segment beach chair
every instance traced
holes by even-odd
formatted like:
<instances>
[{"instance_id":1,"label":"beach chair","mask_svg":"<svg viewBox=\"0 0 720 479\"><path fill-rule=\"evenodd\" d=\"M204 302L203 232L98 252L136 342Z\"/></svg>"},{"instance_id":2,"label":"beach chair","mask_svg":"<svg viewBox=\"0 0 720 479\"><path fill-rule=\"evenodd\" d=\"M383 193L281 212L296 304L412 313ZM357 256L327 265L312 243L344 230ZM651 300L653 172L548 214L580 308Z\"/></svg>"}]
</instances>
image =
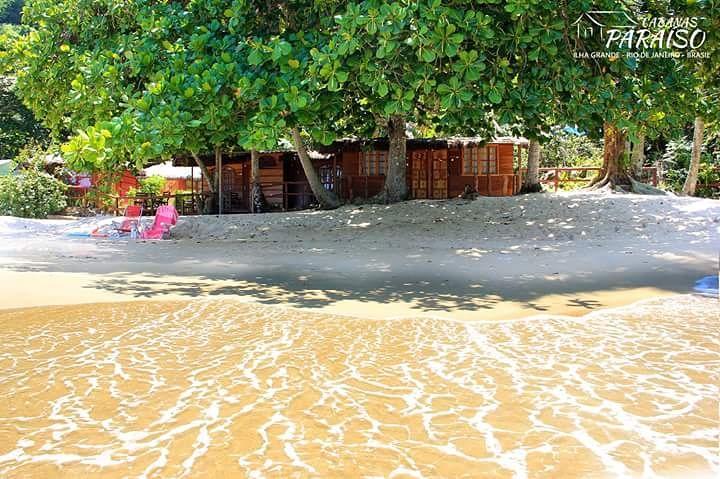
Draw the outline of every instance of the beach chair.
<instances>
[{"instance_id":1,"label":"beach chair","mask_svg":"<svg viewBox=\"0 0 720 479\"><path fill-rule=\"evenodd\" d=\"M172 206L167 205L158 207L154 221L151 227L141 233L141 239L166 239L172 226L173 226L177 223L178 215L177 210Z\"/></svg>"},{"instance_id":2,"label":"beach chair","mask_svg":"<svg viewBox=\"0 0 720 479\"><path fill-rule=\"evenodd\" d=\"M122 233L129 233L132 231L133 223L138 230L140 227L140 220L143 211L143 207L138 205L130 205L126 207L123 220L120 225L116 227L117 232Z\"/></svg>"}]
</instances>

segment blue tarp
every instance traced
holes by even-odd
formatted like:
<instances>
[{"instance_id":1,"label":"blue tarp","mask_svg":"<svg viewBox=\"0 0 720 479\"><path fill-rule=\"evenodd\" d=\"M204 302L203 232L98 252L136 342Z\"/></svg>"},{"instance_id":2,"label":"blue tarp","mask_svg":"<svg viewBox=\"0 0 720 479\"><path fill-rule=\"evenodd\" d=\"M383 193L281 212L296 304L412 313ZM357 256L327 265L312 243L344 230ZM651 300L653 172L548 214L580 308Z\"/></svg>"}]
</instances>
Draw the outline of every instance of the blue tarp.
<instances>
[{"instance_id":1,"label":"blue tarp","mask_svg":"<svg viewBox=\"0 0 720 479\"><path fill-rule=\"evenodd\" d=\"M708 296L718 297L719 293L719 279L718 274L714 276L709 276L702 278L695 283L694 290L697 293Z\"/></svg>"}]
</instances>

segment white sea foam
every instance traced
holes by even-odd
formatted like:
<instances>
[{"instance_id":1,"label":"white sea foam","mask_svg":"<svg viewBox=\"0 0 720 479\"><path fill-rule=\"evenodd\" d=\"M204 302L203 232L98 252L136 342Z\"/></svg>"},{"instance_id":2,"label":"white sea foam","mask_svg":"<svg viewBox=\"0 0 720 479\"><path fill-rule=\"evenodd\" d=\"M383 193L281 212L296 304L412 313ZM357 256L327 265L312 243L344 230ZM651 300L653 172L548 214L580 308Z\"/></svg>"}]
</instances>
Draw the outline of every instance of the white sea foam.
<instances>
[{"instance_id":1,"label":"white sea foam","mask_svg":"<svg viewBox=\"0 0 720 479\"><path fill-rule=\"evenodd\" d=\"M684 473L720 474L717 452L720 345L717 328L718 302L685 295L572 318L543 317L518 321L473 323L430 319L381 321L359 320L228 301L198 300L185 305L149 304L74 308L70 316L57 309L44 320L28 322L25 312L0 313L0 363L6 372L0 379L0 429L16 434L0 442L0 477L25 477L32 474L85 476L102 471L104 476L177 477L222 473L250 477L326 476L409 477L457 476L459 470L495 477L658 477Z\"/></svg>"}]
</instances>

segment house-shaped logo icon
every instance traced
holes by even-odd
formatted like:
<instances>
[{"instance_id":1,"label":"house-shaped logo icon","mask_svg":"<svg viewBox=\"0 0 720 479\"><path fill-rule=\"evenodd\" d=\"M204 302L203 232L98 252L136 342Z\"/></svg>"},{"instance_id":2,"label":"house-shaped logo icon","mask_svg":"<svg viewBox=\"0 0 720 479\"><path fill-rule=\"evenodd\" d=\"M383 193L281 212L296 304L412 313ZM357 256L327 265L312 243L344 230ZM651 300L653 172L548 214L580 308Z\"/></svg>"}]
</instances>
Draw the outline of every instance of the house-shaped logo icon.
<instances>
[{"instance_id":1,"label":"house-shaped logo icon","mask_svg":"<svg viewBox=\"0 0 720 479\"><path fill-rule=\"evenodd\" d=\"M633 29L638 23L624 11L589 11L580 15L576 21L571 24L577 28L577 34L579 38L588 38L597 35L601 38L603 38L607 29Z\"/></svg>"}]
</instances>

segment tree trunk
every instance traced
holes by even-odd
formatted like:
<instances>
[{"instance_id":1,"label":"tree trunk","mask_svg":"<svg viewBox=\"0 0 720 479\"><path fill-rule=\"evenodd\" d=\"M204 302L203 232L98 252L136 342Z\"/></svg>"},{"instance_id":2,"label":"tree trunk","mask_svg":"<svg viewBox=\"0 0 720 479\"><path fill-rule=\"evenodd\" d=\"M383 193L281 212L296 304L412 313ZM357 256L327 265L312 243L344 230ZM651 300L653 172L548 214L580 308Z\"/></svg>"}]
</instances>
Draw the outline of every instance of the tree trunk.
<instances>
[{"instance_id":1,"label":"tree trunk","mask_svg":"<svg viewBox=\"0 0 720 479\"><path fill-rule=\"evenodd\" d=\"M295 148L298 154L303 169L312 191L319 204L322 209L333 209L340 206L340 202L336 195L324 188L308 154L298 128L294 127L291 131Z\"/></svg>"},{"instance_id":2,"label":"tree trunk","mask_svg":"<svg viewBox=\"0 0 720 479\"><path fill-rule=\"evenodd\" d=\"M637 142L633 143L632 154L632 174L634 178L638 179L642 178L643 168L644 163L645 159L644 151L645 145L645 135L642 131L638 136Z\"/></svg>"},{"instance_id":3,"label":"tree trunk","mask_svg":"<svg viewBox=\"0 0 720 479\"><path fill-rule=\"evenodd\" d=\"M215 178L209 171L204 161L197 154L193 153L191 155L201 170L203 176L207 179L208 187L211 193L215 193Z\"/></svg>"},{"instance_id":4,"label":"tree trunk","mask_svg":"<svg viewBox=\"0 0 720 479\"><path fill-rule=\"evenodd\" d=\"M704 127L704 122L701 116L695 117L691 160L688 174L682 190L682 195L694 196L697 184L703 143Z\"/></svg>"},{"instance_id":5,"label":"tree trunk","mask_svg":"<svg viewBox=\"0 0 720 479\"><path fill-rule=\"evenodd\" d=\"M521 190L521 193L533 193L542 191L542 186L539 180L540 150L540 144L535 140L530 140L528 150L528 164L526 173Z\"/></svg>"},{"instance_id":6,"label":"tree trunk","mask_svg":"<svg viewBox=\"0 0 720 479\"><path fill-rule=\"evenodd\" d=\"M221 182L222 172L222 153L219 147L216 147L215 150L215 178L214 176L215 184L216 202L218 214L222 214L223 190L222 192L223 186Z\"/></svg>"},{"instance_id":7,"label":"tree trunk","mask_svg":"<svg viewBox=\"0 0 720 479\"><path fill-rule=\"evenodd\" d=\"M392 203L402 201L408 198L407 173L406 130L406 123L404 117L397 115L392 115L388 121L389 152L388 157L388 162L383 190L374 199L383 203Z\"/></svg>"},{"instance_id":8,"label":"tree trunk","mask_svg":"<svg viewBox=\"0 0 720 479\"><path fill-rule=\"evenodd\" d=\"M596 178L591 182L590 187L596 189L608 186L612 188L619 187L628 191L632 189L632 184L626 168L621 162L625 149L625 133L621 131L614 125L605 122L604 129L604 158L602 170Z\"/></svg>"},{"instance_id":9,"label":"tree trunk","mask_svg":"<svg viewBox=\"0 0 720 479\"><path fill-rule=\"evenodd\" d=\"M251 211L254 213L258 213L263 212L266 208L266 202L260 182L259 152L253 148L250 153L251 155Z\"/></svg>"}]
</instances>

